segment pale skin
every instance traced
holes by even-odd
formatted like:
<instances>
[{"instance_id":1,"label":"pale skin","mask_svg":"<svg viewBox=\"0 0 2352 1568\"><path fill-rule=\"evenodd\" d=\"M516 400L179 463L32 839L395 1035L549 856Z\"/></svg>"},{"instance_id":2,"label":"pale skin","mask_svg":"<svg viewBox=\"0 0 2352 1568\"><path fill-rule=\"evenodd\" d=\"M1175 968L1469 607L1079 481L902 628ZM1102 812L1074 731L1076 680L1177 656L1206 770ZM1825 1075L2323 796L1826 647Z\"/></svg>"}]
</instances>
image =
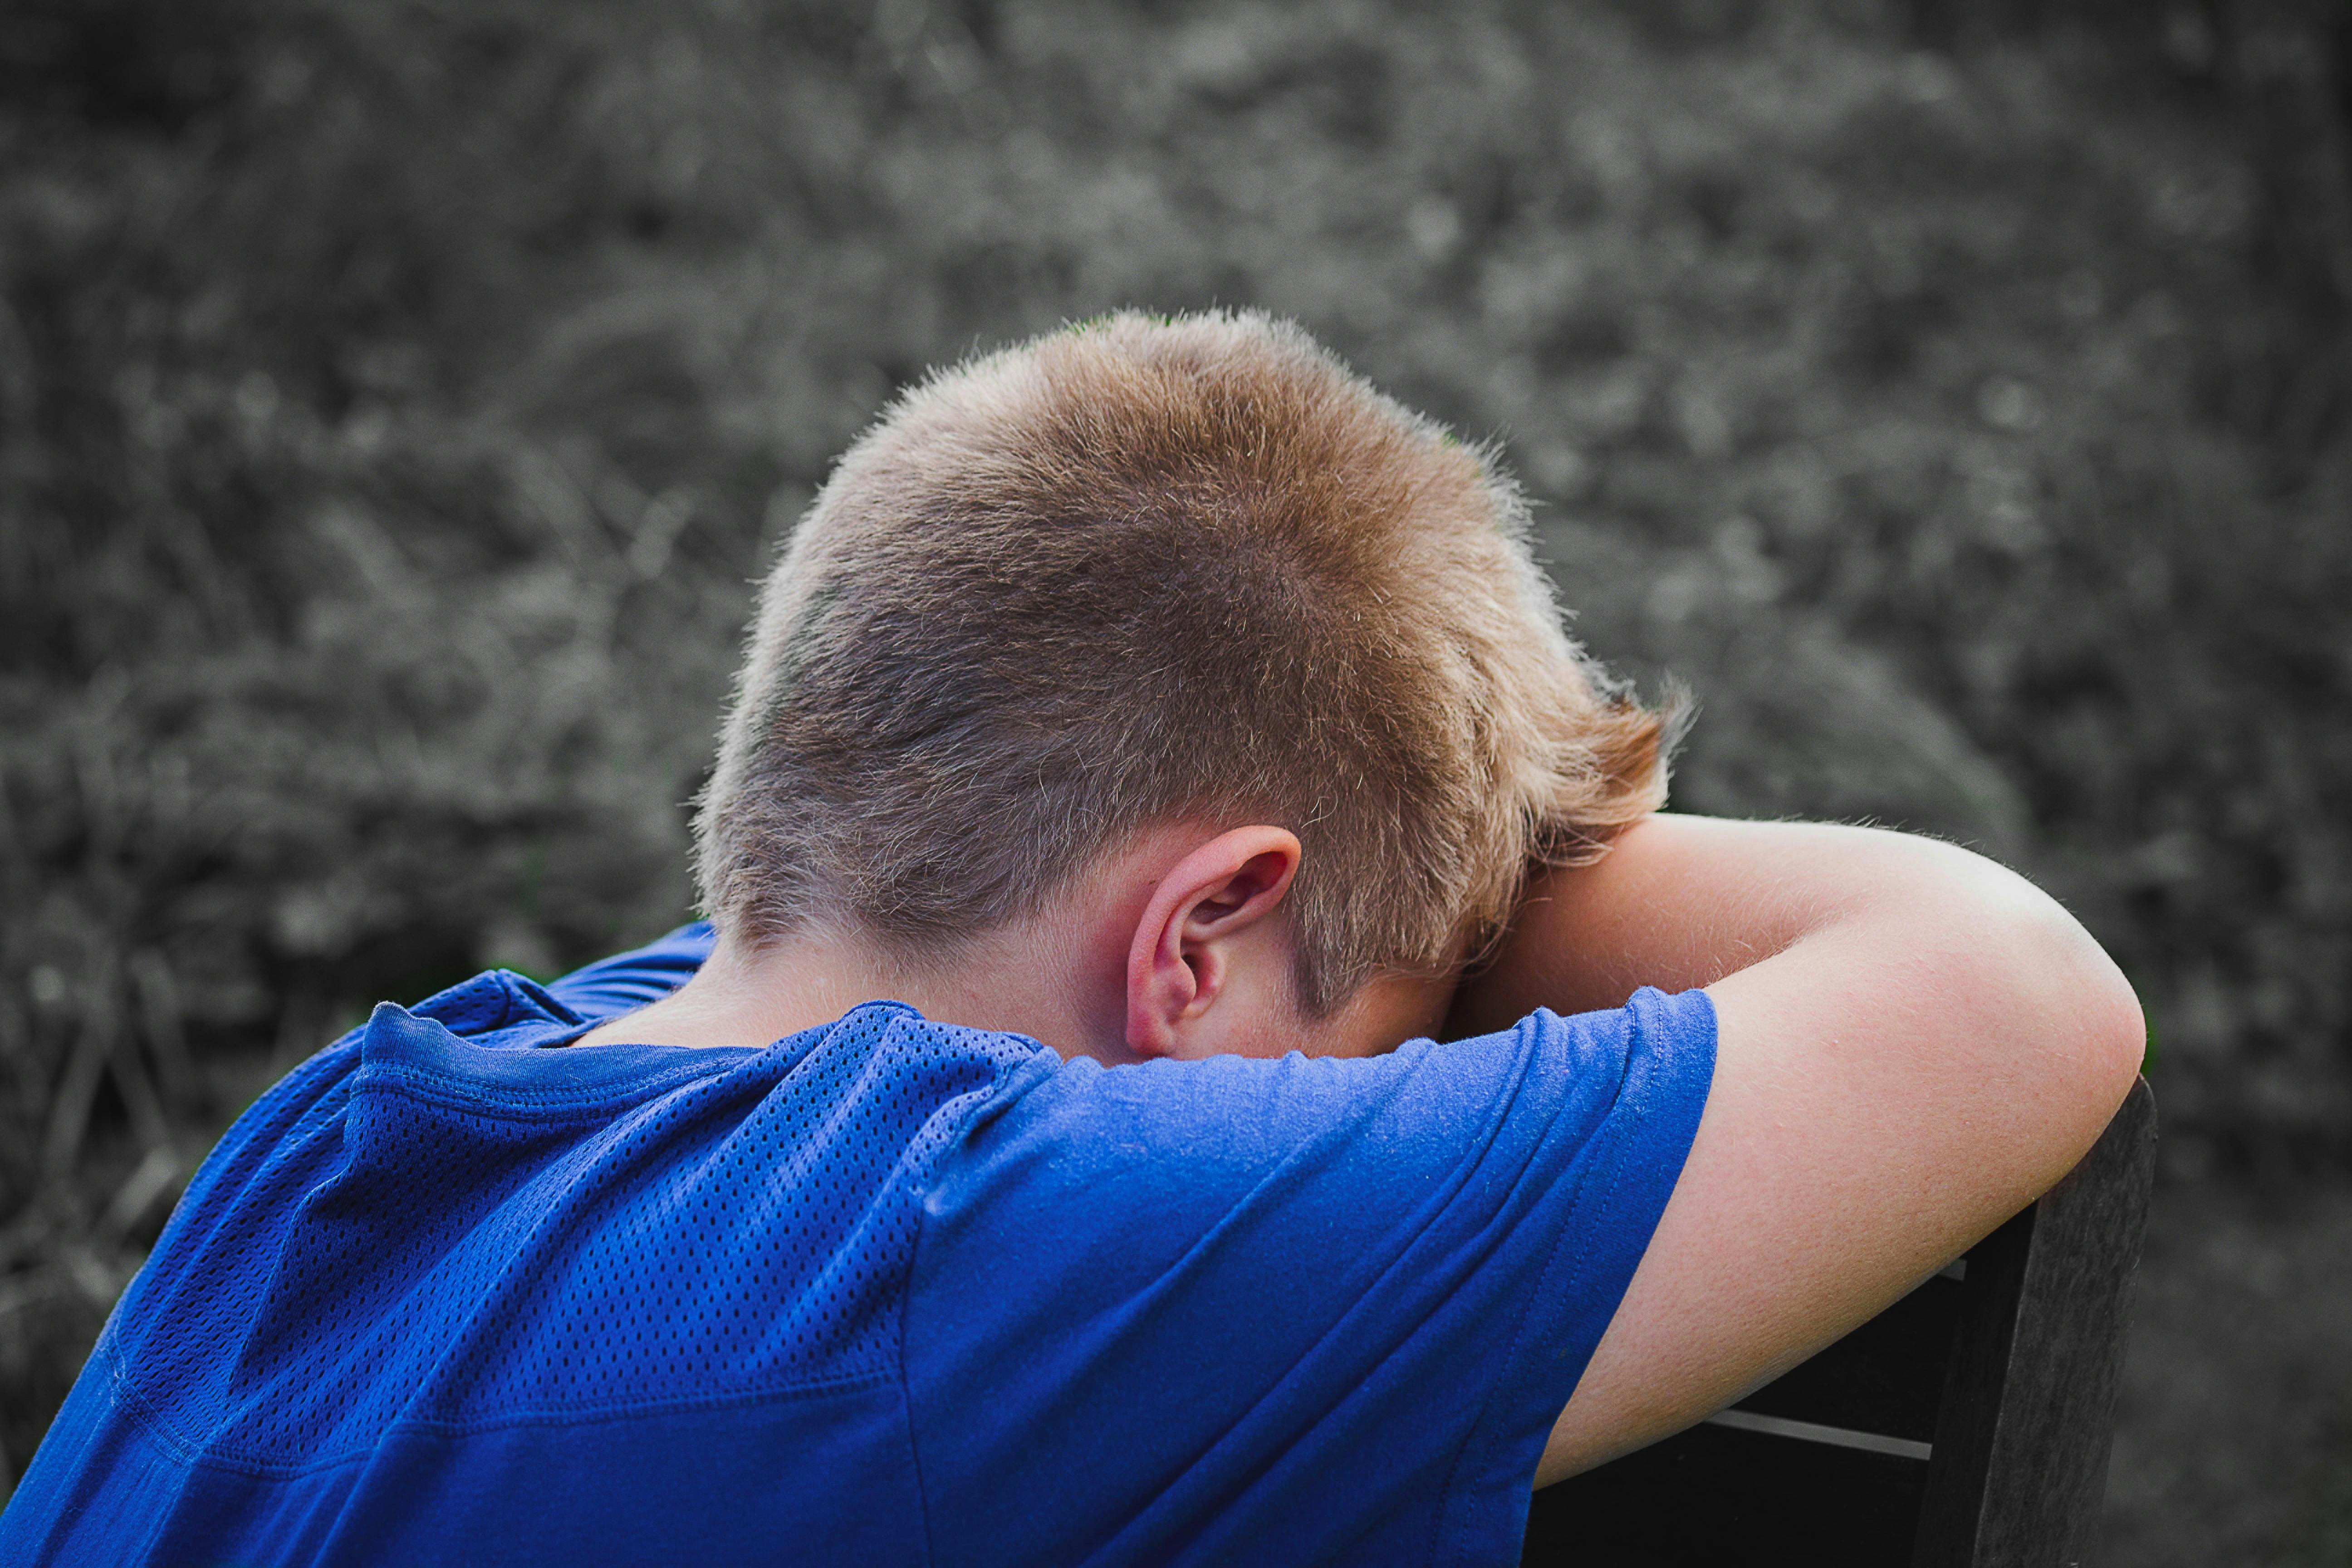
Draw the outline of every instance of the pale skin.
<instances>
[{"instance_id":1,"label":"pale skin","mask_svg":"<svg viewBox=\"0 0 2352 1568\"><path fill-rule=\"evenodd\" d=\"M2137 1074L2145 1029L2134 994L2102 950L2059 905L2012 872L1950 845L1871 829L1658 816L1633 826L1596 865L1538 877L1496 960L1469 982L1378 977L1323 1019L1297 1007L1284 898L1301 859L1296 837L1270 825L1167 824L1140 832L1034 917L985 931L919 963L840 927L806 930L752 952L723 937L704 968L674 995L584 1036L583 1044L760 1045L887 996L941 1021L1026 1034L1068 1056L1119 1064L1169 1057L1378 1054L1409 1038L1502 1028L1539 1005L1564 1013L1620 1005L1636 985L1707 989L1719 1019L1717 1073L1688 1162L1617 1314L1551 1435L1533 1480L1540 1487L1690 1425L1866 1320L2048 1188L2094 1142Z\"/></svg>"}]
</instances>

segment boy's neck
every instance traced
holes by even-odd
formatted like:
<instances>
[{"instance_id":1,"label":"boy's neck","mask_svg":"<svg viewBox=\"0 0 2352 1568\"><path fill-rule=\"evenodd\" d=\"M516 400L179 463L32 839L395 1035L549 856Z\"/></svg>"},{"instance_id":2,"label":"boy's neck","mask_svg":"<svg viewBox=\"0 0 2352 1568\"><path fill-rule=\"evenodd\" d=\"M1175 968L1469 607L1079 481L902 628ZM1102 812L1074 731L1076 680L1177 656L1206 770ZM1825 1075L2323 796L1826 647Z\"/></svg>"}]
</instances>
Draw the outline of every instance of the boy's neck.
<instances>
[{"instance_id":1,"label":"boy's neck","mask_svg":"<svg viewBox=\"0 0 2352 1568\"><path fill-rule=\"evenodd\" d=\"M1149 829L1060 891L1045 909L912 959L853 926L816 922L760 944L743 942L725 929L709 961L677 993L591 1031L577 1043L759 1047L838 1018L860 1005L878 1000L904 1001L932 1021L1030 1037L1068 1058L1086 1056L1112 1066L1165 1056L1370 1055L1439 1029L1454 988L1452 980L1375 977L1328 1016L1306 1016L1297 1004L1288 918L1263 919L1218 942L1213 1000L1191 1008L1158 1048L1137 1049L1130 1042L1138 934L1156 897L1212 828L1176 825Z\"/></svg>"},{"instance_id":2,"label":"boy's neck","mask_svg":"<svg viewBox=\"0 0 2352 1568\"><path fill-rule=\"evenodd\" d=\"M1017 930L975 939L960 949L951 962L914 965L852 935L809 930L753 948L723 936L694 979L670 996L591 1031L578 1044L630 1043L688 1046L760 1046L837 1019L862 1004L885 1000L905 1002L933 1021L1029 1036L1069 1057L1087 1054L1107 1060L1135 1058L1102 1048L1118 1038L1118 998L1089 1007L1061 965L1040 964Z\"/></svg>"}]
</instances>

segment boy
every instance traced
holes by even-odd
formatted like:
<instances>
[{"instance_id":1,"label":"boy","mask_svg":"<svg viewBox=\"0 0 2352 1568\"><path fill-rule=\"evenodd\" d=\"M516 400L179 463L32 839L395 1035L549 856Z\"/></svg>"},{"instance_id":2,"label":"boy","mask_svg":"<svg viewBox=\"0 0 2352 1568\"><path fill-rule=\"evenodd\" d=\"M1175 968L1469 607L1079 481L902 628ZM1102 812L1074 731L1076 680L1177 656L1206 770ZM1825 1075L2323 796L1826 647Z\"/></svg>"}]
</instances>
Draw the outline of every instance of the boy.
<instances>
[{"instance_id":1,"label":"boy","mask_svg":"<svg viewBox=\"0 0 2352 1568\"><path fill-rule=\"evenodd\" d=\"M1663 818L1662 722L1602 683L1569 642L1524 544L1524 507L1490 462L1358 382L1295 330L1255 316L1119 317L976 362L910 393L845 458L769 582L697 833L707 927L541 988L499 974L374 1018L264 1097L200 1172L0 1524L9 1561L1512 1562L1530 1489L1692 1422L1872 1314L2046 1187L2087 1148L2132 1079L2141 1032L2131 992L2078 926L2021 880L1958 849L1887 833Z\"/></svg>"}]
</instances>

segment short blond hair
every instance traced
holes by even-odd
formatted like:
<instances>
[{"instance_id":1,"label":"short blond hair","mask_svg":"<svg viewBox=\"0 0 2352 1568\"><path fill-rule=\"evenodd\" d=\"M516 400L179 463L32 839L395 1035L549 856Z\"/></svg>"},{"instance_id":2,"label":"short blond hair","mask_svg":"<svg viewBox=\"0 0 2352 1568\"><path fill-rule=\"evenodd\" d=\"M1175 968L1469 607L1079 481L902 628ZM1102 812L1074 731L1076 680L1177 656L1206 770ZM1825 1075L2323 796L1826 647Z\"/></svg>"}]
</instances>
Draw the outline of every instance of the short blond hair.
<instances>
[{"instance_id":1,"label":"short blond hair","mask_svg":"<svg viewBox=\"0 0 2352 1568\"><path fill-rule=\"evenodd\" d=\"M1028 912L1139 828L1160 821L1269 822L1297 833L1305 853L1289 897L1300 1004L1322 1016L1376 973L1441 973L1500 931L1531 863L1588 859L1665 793L1664 721L1609 682L1567 637L1548 582L1529 556L1526 502L1495 458L1376 391L1287 321L1223 311L1168 319L1126 313L1088 321L935 374L901 396L844 456L764 584L731 714L696 821L701 896L719 928L758 945L819 920L843 920L915 955Z\"/></svg>"}]
</instances>

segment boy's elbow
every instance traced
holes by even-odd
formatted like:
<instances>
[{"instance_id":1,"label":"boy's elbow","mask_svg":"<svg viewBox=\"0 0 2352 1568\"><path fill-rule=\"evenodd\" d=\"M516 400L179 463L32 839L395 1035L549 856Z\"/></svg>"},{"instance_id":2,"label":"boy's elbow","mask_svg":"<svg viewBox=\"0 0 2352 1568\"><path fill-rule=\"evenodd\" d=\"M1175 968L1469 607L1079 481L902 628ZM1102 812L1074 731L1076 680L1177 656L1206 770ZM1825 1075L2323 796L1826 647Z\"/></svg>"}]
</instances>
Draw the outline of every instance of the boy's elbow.
<instances>
[{"instance_id":1,"label":"boy's elbow","mask_svg":"<svg viewBox=\"0 0 2352 1568\"><path fill-rule=\"evenodd\" d=\"M1927 900L1914 909L1942 910L1927 918L1939 933L1920 945L1935 947L1937 992L1957 1028L1944 1037L1956 1055L1950 1064L2001 1099L2015 1157L2054 1180L2095 1142L2135 1082L2145 1055L2146 1023L2138 997L2118 966L2085 928L2054 899L2017 875L1960 850L1936 848L1951 878L1943 899Z\"/></svg>"},{"instance_id":2,"label":"boy's elbow","mask_svg":"<svg viewBox=\"0 0 2352 1568\"><path fill-rule=\"evenodd\" d=\"M2130 1091L2146 1059L2148 1028L2138 995L2116 963L2085 931L2079 939L2090 951L2089 963L2095 976L2086 984L2084 1069L2086 1084L2110 1114Z\"/></svg>"},{"instance_id":3,"label":"boy's elbow","mask_svg":"<svg viewBox=\"0 0 2352 1568\"><path fill-rule=\"evenodd\" d=\"M2034 1053L2050 1102L2063 1109L2074 1142L2086 1149L2104 1129L2136 1081L2146 1056L2147 1026L2139 998L2116 963L2079 922L2053 902L2024 935L2039 959L2031 967L2037 979L2020 1032L2040 1047Z\"/></svg>"}]
</instances>

